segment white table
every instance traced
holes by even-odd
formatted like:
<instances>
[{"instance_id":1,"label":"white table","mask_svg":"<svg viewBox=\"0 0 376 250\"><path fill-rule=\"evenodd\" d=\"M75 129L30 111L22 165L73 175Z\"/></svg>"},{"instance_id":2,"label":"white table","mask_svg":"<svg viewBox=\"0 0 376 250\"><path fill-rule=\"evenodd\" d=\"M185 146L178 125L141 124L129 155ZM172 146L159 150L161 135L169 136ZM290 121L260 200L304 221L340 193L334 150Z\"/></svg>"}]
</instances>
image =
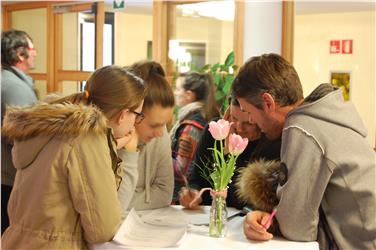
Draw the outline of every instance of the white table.
<instances>
[{"instance_id":1,"label":"white table","mask_svg":"<svg viewBox=\"0 0 376 250\"><path fill-rule=\"evenodd\" d=\"M198 210L190 210L184 209L180 206L173 206L178 209L179 209L183 212L189 223L187 233L183 238L180 245L177 247L168 249L276 249L281 250L302 249L319 250L318 242L297 242L289 241L285 239L277 237L269 241L261 242L247 240L243 233L243 223L244 217L237 217L228 222L228 230L225 238L216 238L210 237L208 232L209 230L208 226L195 226L195 224L209 221L209 214L210 206L205 206ZM112 242L108 242L103 244L98 244L92 247L94 250L113 249L130 249ZM237 210L228 207L228 212L229 216L237 212Z\"/></svg>"}]
</instances>

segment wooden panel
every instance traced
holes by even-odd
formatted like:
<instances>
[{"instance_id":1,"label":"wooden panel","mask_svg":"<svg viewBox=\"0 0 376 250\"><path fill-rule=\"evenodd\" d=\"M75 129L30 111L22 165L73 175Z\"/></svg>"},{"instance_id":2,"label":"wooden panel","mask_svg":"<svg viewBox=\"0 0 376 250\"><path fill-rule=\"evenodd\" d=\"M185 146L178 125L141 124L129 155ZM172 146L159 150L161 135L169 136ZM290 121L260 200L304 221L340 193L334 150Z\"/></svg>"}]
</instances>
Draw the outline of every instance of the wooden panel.
<instances>
[{"instance_id":1,"label":"wooden panel","mask_svg":"<svg viewBox=\"0 0 376 250\"><path fill-rule=\"evenodd\" d=\"M55 77L54 78L54 90L58 92L62 93L63 89L62 83L59 79L58 81L57 75L59 70L62 70L63 66L63 57L62 53L63 49L63 14L54 13L54 18L54 49L54 66L53 73Z\"/></svg>"},{"instance_id":2,"label":"wooden panel","mask_svg":"<svg viewBox=\"0 0 376 250\"><path fill-rule=\"evenodd\" d=\"M11 23L12 21L11 16L11 12L7 9L9 8L2 8L2 30L9 30L11 27Z\"/></svg>"},{"instance_id":3,"label":"wooden panel","mask_svg":"<svg viewBox=\"0 0 376 250\"><path fill-rule=\"evenodd\" d=\"M42 8L46 8L48 4L48 2L41 1L35 2L30 2L24 1L21 3L6 3L2 2L1 6L7 9L7 11L15 11L31 9Z\"/></svg>"},{"instance_id":4,"label":"wooden panel","mask_svg":"<svg viewBox=\"0 0 376 250\"><path fill-rule=\"evenodd\" d=\"M167 65L168 42L167 23L167 3L162 1L154 0L153 3L153 37L152 54L153 60L159 62L165 69Z\"/></svg>"},{"instance_id":5,"label":"wooden panel","mask_svg":"<svg viewBox=\"0 0 376 250\"><path fill-rule=\"evenodd\" d=\"M235 4L234 28L234 34L233 43L235 58L235 64L239 66L240 67L244 62L244 58L243 60L244 54L244 21L245 10L244 1L236 1Z\"/></svg>"},{"instance_id":6,"label":"wooden panel","mask_svg":"<svg viewBox=\"0 0 376 250\"><path fill-rule=\"evenodd\" d=\"M30 73L29 75L31 76L33 80L47 80L47 74L45 73Z\"/></svg>"},{"instance_id":7,"label":"wooden panel","mask_svg":"<svg viewBox=\"0 0 376 250\"><path fill-rule=\"evenodd\" d=\"M283 57L292 64L293 64L293 58L294 36L294 27L295 7L295 3L292 1L283 1L282 6L282 49L281 53L282 57Z\"/></svg>"},{"instance_id":8,"label":"wooden panel","mask_svg":"<svg viewBox=\"0 0 376 250\"><path fill-rule=\"evenodd\" d=\"M53 92L60 91L60 89L56 86L55 79L54 69L55 65L54 66L55 61L54 61L55 39L55 21L53 9L53 5L52 4L48 4L47 11L47 91L48 93Z\"/></svg>"},{"instance_id":9,"label":"wooden panel","mask_svg":"<svg viewBox=\"0 0 376 250\"><path fill-rule=\"evenodd\" d=\"M58 70L57 73L57 80L60 81L66 80L67 81L85 81L89 78L92 73L92 72L75 71L63 70Z\"/></svg>"},{"instance_id":10,"label":"wooden panel","mask_svg":"<svg viewBox=\"0 0 376 250\"><path fill-rule=\"evenodd\" d=\"M85 4L75 4L71 6L69 6L69 12L76 12L91 11L92 9L92 3L87 3Z\"/></svg>"},{"instance_id":11,"label":"wooden panel","mask_svg":"<svg viewBox=\"0 0 376 250\"><path fill-rule=\"evenodd\" d=\"M95 63L96 69L97 69L103 66L103 33L105 17L104 10L104 2L97 2L96 20L95 24L96 30L95 37L96 35L95 43L96 41L95 48Z\"/></svg>"}]
</instances>

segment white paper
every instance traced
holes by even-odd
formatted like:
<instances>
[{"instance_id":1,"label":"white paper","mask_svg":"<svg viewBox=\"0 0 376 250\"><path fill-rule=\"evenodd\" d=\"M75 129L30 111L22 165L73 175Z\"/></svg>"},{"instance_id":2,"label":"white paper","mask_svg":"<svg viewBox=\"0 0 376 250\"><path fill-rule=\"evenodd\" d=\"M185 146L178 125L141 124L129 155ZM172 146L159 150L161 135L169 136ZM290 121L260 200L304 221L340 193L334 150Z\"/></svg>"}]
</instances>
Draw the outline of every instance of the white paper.
<instances>
[{"instance_id":1,"label":"white paper","mask_svg":"<svg viewBox=\"0 0 376 250\"><path fill-rule=\"evenodd\" d=\"M157 248L177 246L185 234L187 229L187 223L185 222L179 221L179 217L171 216L169 220L166 220L168 211L163 210L153 210L148 213L142 213L142 219L138 216L134 209L132 209L120 227L113 240L114 241L125 246L134 248L139 247L150 247Z\"/></svg>"}]
</instances>

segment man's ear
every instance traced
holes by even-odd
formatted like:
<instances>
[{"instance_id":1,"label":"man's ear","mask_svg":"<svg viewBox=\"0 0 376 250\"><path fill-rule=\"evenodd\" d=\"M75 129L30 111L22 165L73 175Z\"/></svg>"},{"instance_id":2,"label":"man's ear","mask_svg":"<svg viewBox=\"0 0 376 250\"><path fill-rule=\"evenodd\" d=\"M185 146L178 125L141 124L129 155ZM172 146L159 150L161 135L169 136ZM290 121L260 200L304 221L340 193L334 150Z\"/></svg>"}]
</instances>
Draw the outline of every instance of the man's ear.
<instances>
[{"instance_id":1,"label":"man's ear","mask_svg":"<svg viewBox=\"0 0 376 250\"><path fill-rule=\"evenodd\" d=\"M25 57L20 54L22 53L18 52L17 51L17 56L19 60L19 62L23 62L25 59Z\"/></svg>"},{"instance_id":2,"label":"man's ear","mask_svg":"<svg viewBox=\"0 0 376 250\"><path fill-rule=\"evenodd\" d=\"M274 99L273 96L268 93L264 93L262 94L263 104L263 108L265 112L274 112L276 107L276 104Z\"/></svg>"}]
</instances>

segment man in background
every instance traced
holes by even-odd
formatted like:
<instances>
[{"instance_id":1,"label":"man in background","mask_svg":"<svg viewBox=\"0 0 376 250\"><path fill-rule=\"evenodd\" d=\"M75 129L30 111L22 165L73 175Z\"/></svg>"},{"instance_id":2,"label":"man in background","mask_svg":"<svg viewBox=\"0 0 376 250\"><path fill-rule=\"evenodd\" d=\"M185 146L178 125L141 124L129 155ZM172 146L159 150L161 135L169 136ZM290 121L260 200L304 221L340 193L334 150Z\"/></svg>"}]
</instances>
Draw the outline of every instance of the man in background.
<instances>
[{"instance_id":1,"label":"man in background","mask_svg":"<svg viewBox=\"0 0 376 250\"><path fill-rule=\"evenodd\" d=\"M18 106L26 106L33 105L37 100L37 98L32 78L28 75L29 71L35 67L35 60L37 53L31 38L26 32L18 30L11 30L2 32L1 39L1 63L2 67L1 76L1 124L2 124L7 105ZM8 202L14 181L16 170L13 165L11 152L12 144L2 138L1 141L1 235L9 225L9 221L7 209Z\"/></svg>"}]
</instances>

